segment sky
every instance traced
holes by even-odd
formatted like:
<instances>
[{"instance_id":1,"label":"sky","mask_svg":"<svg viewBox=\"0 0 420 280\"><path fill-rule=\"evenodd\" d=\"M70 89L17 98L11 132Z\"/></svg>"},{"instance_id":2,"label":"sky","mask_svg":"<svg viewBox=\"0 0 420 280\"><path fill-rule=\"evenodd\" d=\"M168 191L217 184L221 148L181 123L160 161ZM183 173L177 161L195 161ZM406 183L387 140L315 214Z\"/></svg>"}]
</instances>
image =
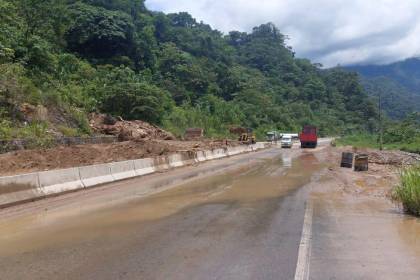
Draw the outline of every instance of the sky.
<instances>
[{"instance_id":1,"label":"sky","mask_svg":"<svg viewBox=\"0 0 420 280\"><path fill-rule=\"evenodd\" d=\"M250 32L253 27L263 23L272 22L279 28L282 33L291 37L287 44L292 46L298 57L305 57L329 67L338 65L369 64L385 64L420 55L420 0L146 0L146 4L149 9L168 13L186 11L193 15L198 21L202 21L225 33L234 30Z\"/></svg>"}]
</instances>

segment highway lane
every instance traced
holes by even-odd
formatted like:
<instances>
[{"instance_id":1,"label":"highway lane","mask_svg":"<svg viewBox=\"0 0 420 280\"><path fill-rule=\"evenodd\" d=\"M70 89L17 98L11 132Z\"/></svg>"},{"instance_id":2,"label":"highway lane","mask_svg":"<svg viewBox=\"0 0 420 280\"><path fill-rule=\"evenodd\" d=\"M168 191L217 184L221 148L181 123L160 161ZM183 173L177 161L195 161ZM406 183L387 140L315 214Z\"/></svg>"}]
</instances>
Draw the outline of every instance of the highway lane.
<instances>
[{"instance_id":1,"label":"highway lane","mask_svg":"<svg viewBox=\"0 0 420 280\"><path fill-rule=\"evenodd\" d=\"M352 178L353 171L337 168L340 156L337 150L329 147L324 140L316 150L284 149L276 148L232 157L125 181L14 207L0 210L0 279L218 279L350 279L420 279L420 224L419 219L404 215L389 200L345 191L351 186L345 183ZM374 180L379 174L365 174L367 189L375 188Z\"/></svg>"},{"instance_id":2,"label":"highway lane","mask_svg":"<svg viewBox=\"0 0 420 280\"><path fill-rule=\"evenodd\" d=\"M81 193L71 194L26 205L0 212L0 279L293 279L295 273L306 203L309 192L308 184L318 180L316 174L324 168L322 148L315 151L286 150L274 149L240 156L119 183Z\"/></svg>"}]
</instances>

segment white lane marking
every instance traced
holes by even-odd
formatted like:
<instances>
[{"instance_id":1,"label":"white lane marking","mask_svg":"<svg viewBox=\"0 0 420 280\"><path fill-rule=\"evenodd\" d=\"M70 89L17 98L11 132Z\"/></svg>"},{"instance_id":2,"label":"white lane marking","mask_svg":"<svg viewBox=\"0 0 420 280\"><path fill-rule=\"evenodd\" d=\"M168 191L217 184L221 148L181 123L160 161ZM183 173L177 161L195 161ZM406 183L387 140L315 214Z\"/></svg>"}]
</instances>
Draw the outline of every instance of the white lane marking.
<instances>
[{"instance_id":1,"label":"white lane marking","mask_svg":"<svg viewBox=\"0 0 420 280\"><path fill-rule=\"evenodd\" d=\"M294 280L304 280L309 279L309 270L311 249L312 233L313 205L309 200L306 205L304 220L302 232L301 240L299 248L298 258L295 275Z\"/></svg>"}]
</instances>

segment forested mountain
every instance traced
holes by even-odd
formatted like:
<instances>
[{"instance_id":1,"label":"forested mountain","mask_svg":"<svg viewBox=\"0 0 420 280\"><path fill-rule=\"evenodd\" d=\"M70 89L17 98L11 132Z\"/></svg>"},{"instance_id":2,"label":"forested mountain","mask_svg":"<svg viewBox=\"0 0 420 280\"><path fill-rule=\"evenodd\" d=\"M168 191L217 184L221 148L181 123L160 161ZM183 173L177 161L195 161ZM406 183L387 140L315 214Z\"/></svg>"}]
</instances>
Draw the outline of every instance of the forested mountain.
<instances>
[{"instance_id":1,"label":"forested mountain","mask_svg":"<svg viewBox=\"0 0 420 280\"><path fill-rule=\"evenodd\" d=\"M261 132L266 129L297 130L304 124L314 124L319 126L323 134L335 134L358 130L375 130L376 108L360 85L357 74L337 69L323 70L308 60L296 58L291 48L287 46L285 36L271 23L256 26L250 33L234 32L223 34L204 23L198 22L187 13L167 14L146 10L143 0L12 0L0 0L0 137L20 137L19 129L24 123L20 111L21 104L26 103L45 106L48 110L56 113L63 126L73 127L80 134L89 133L86 117L88 112L98 111L129 119L141 119L160 125L177 133L181 133L185 127L195 126L204 127L208 136L226 135L229 126L236 125L251 127ZM50 120L41 124L46 130L51 125Z\"/></svg>"},{"instance_id":2,"label":"forested mountain","mask_svg":"<svg viewBox=\"0 0 420 280\"><path fill-rule=\"evenodd\" d=\"M361 82L368 94L375 98L375 102L377 103L380 94L384 110L391 119L397 120L401 120L405 118L410 114L414 112L420 112L420 95L412 92L397 82L389 78L384 77L370 78L361 77Z\"/></svg>"},{"instance_id":3,"label":"forested mountain","mask_svg":"<svg viewBox=\"0 0 420 280\"><path fill-rule=\"evenodd\" d=\"M358 72L362 77L362 82L367 92L372 96L377 97L381 94L384 102L384 109L391 118L396 119L402 119L412 112L420 112L420 58L413 58L387 65L375 65L355 66L347 67L349 70Z\"/></svg>"},{"instance_id":4,"label":"forested mountain","mask_svg":"<svg viewBox=\"0 0 420 280\"><path fill-rule=\"evenodd\" d=\"M369 78L384 77L388 78L396 82L414 93L420 95L420 58L412 58L386 65L368 65L352 66L347 68L359 73L365 77Z\"/></svg>"}]
</instances>

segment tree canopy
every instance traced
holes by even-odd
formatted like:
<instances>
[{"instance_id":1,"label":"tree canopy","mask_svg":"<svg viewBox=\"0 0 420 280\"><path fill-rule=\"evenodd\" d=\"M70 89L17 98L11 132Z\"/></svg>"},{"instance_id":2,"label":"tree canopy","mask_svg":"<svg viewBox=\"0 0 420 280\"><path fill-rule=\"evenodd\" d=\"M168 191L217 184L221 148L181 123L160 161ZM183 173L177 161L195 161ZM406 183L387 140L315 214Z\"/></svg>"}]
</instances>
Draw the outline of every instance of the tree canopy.
<instances>
[{"instance_id":1,"label":"tree canopy","mask_svg":"<svg viewBox=\"0 0 420 280\"><path fill-rule=\"evenodd\" d=\"M146 10L143 0L12 0L0 0L0 102L10 104L2 109L1 118L19 122L19 118L13 112L19 101L63 108L74 108L86 114L95 110L130 119L141 119L162 125L174 131L181 131L188 126L203 126L209 135L224 135L232 125L252 127L260 131L267 129L298 130L305 124L318 125L322 134L336 134L356 130L375 130L376 109L361 86L357 75L338 69L324 70L306 59L296 58L294 52L287 44L288 38L271 22L256 27L249 33L233 31L226 35L195 19L187 13L167 14Z\"/></svg>"}]
</instances>

